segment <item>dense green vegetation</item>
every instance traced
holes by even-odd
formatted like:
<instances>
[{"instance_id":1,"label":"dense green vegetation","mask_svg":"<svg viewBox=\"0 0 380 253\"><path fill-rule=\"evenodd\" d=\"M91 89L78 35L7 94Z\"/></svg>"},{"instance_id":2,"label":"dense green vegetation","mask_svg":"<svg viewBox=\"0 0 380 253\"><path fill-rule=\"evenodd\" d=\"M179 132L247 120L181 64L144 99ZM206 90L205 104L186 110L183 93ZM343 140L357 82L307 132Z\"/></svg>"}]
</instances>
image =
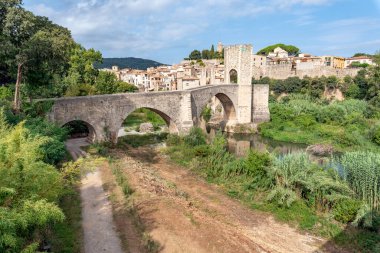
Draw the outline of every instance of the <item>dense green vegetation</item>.
<instances>
[{"instance_id":1,"label":"dense green vegetation","mask_svg":"<svg viewBox=\"0 0 380 253\"><path fill-rule=\"evenodd\" d=\"M24 250L30 250L24 252L34 252L41 247L49 244L54 237L59 235L59 231L66 231L60 235L65 238L55 240L69 250L59 252L74 252L72 248L67 245L72 238L68 235L73 235L81 230L72 227L70 222L63 225L65 216L59 205L70 197L75 198L74 190L80 174L79 168L83 165L68 163L58 167L54 166L67 157L62 143L67 131L45 121L41 119L32 119L27 117L21 122L15 125L10 125L3 111L0 111L0 215L1 219L0 226L0 252L20 252ZM73 248L80 246L80 241L78 245L71 244ZM71 203L71 208L76 207ZM57 233L51 233L57 229ZM61 246L56 249L62 250ZM80 208L80 204L75 206Z\"/></svg>"},{"instance_id":2,"label":"dense green vegetation","mask_svg":"<svg viewBox=\"0 0 380 253\"><path fill-rule=\"evenodd\" d=\"M380 116L379 109L362 100L357 100L351 99L340 102L336 101L331 103L323 100L315 100L304 95L291 95L278 101L270 103L271 121L260 125L260 133L264 136L272 138L276 140L298 143L315 144L331 144L338 150L355 150L359 149L374 150L378 149L378 143L377 139L380 120Z\"/></svg>"},{"instance_id":3,"label":"dense green vegetation","mask_svg":"<svg viewBox=\"0 0 380 253\"><path fill-rule=\"evenodd\" d=\"M380 154L372 152L349 152L338 158L333 158L329 165L320 166L311 161L307 154L301 153L275 157L267 153L252 151L244 158L237 158L226 150L226 140L220 132L207 146L205 137L200 129L193 129L188 136L182 137L170 135L167 140L168 147L166 151L173 161L190 168L210 182L218 184L232 197L238 199L253 208L271 212L280 220L285 221L302 229L331 239L343 246L359 252L375 252L380 249L380 237L376 232L379 228L379 203L377 197L380 192L378 186L379 182L378 171ZM374 193L376 198L372 198Z\"/></svg>"},{"instance_id":4,"label":"dense green vegetation","mask_svg":"<svg viewBox=\"0 0 380 253\"><path fill-rule=\"evenodd\" d=\"M118 66L120 69L129 68L142 70L146 70L148 68L152 67L156 67L164 65L166 65L155 61L144 59L131 57L127 57L125 58L103 58L101 63L99 62L95 63L94 66L95 68L100 69L107 68L111 69L113 65L114 66Z\"/></svg>"},{"instance_id":5,"label":"dense green vegetation","mask_svg":"<svg viewBox=\"0 0 380 253\"><path fill-rule=\"evenodd\" d=\"M310 144L331 144L338 150L378 150L380 132L379 128L380 122L380 64L359 71L358 75L354 79L348 76L341 80L334 76L314 78L305 77L304 79L293 77L283 80L276 80L265 78L258 80L253 80L253 84L258 83L269 83L271 91L270 103L271 121L260 125L260 133L264 136L283 141ZM340 88L346 100L340 102L327 98L325 94Z\"/></svg>"},{"instance_id":6,"label":"dense green vegetation","mask_svg":"<svg viewBox=\"0 0 380 253\"><path fill-rule=\"evenodd\" d=\"M295 46L291 45L287 45L279 43L280 44L275 44L264 48L258 51L257 54L260 55L267 55L271 52L273 52L275 48L279 47L288 52L290 56L291 55L295 56L298 55L300 53L300 49Z\"/></svg>"},{"instance_id":7,"label":"dense green vegetation","mask_svg":"<svg viewBox=\"0 0 380 253\"><path fill-rule=\"evenodd\" d=\"M45 120L45 113L51 109L52 102L31 102L33 98L62 96L84 84L93 86L96 94L130 91L130 87L116 82L116 78L99 72L93 68L93 63L101 58L101 54L93 49L87 50L75 43L71 36L70 31L53 23L44 17L36 16L23 8L20 0L0 0L0 252L31 252L42 251L44 247L50 247L55 252L81 252L80 198L76 189L82 170L91 167L85 160L66 163L68 156L64 146L69 130L55 125ZM79 92L73 92L69 95L80 95Z\"/></svg>"},{"instance_id":8,"label":"dense green vegetation","mask_svg":"<svg viewBox=\"0 0 380 253\"><path fill-rule=\"evenodd\" d=\"M60 97L64 95L76 96L92 94L99 94L134 91L135 86L120 82L109 73L100 72L94 67L94 63L103 61L101 53L93 49L85 49L74 41L69 30L53 23L45 17L37 16L23 8L21 0L0 0L0 86L6 86L14 95L13 109L17 112L21 110L22 101L26 99L31 100L35 98L52 97Z\"/></svg>"}]
</instances>

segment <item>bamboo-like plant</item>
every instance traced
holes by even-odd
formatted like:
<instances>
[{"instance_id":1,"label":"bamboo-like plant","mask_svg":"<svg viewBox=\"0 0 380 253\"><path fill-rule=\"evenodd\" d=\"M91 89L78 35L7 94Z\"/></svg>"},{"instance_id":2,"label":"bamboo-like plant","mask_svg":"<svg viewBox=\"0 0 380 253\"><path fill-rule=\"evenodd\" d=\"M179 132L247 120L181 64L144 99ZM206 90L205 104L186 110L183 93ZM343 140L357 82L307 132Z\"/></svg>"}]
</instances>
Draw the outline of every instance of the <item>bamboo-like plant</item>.
<instances>
[{"instance_id":1,"label":"bamboo-like plant","mask_svg":"<svg viewBox=\"0 0 380 253\"><path fill-rule=\"evenodd\" d=\"M359 199L364 200L369 206L371 210L380 210L380 154L371 152L356 151L358 152L349 152L345 154L341 157L340 162L346 172L346 179L350 186L354 191L356 195Z\"/></svg>"},{"instance_id":2,"label":"bamboo-like plant","mask_svg":"<svg viewBox=\"0 0 380 253\"><path fill-rule=\"evenodd\" d=\"M268 196L268 200L272 201L277 200L280 205L290 206L295 200L295 196L306 199L309 203L313 203L314 206L319 209L326 209L331 208L332 205L343 198L348 198L351 192L347 185L334 173L319 167L310 160L309 156L305 153L296 153L279 157L273 162L273 166L268 167L268 176L274 178L275 182L275 186ZM289 191L293 191L292 195Z\"/></svg>"}]
</instances>

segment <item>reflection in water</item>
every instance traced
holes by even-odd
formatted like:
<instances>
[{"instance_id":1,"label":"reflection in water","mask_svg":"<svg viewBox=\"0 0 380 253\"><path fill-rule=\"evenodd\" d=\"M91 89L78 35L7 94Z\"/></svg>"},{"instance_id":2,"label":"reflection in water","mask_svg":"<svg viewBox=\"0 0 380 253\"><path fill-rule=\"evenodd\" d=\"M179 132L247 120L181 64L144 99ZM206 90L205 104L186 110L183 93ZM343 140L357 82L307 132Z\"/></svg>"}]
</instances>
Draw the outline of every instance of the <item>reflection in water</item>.
<instances>
[{"instance_id":1,"label":"reflection in water","mask_svg":"<svg viewBox=\"0 0 380 253\"><path fill-rule=\"evenodd\" d=\"M293 153L306 152L308 145L304 144L291 143L287 142L276 141L272 139L261 136L257 134L233 134L225 133L227 139L229 152L236 155L238 157L245 157L248 153L250 149L256 150L262 152L268 152L277 156L280 155L284 155ZM311 154L308 152L310 159L320 165L328 165L331 158L330 156L319 156ZM208 140L211 141L215 136L218 131L220 131L219 127L203 124L203 129L206 131ZM335 156L340 154L334 153Z\"/></svg>"},{"instance_id":2,"label":"reflection in water","mask_svg":"<svg viewBox=\"0 0 380 253\"><path fill-rule=\"evenodd\" d=\"M283 142L276 141L268 138L263 137L257 134L226 134L228 143L228 148L230 152L235 154L239 157L244 157L248 152L251 149L257 150L261 152L265 152L265 151L279 155L306 151L307 145L303 144L298 144ZM209 140L214 139L215 135L218 130L213 128L207 129L207 133Z\"/></svg>"}]
</instances>

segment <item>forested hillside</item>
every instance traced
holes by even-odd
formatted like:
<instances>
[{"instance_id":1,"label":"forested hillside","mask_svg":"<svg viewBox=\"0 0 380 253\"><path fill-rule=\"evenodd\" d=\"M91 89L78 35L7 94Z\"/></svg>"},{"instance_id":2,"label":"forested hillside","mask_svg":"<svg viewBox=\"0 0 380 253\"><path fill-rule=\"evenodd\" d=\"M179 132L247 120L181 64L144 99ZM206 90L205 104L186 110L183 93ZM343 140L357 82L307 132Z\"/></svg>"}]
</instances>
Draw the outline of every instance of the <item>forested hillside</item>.
<instances>
[{"instance_id":1,"label":"forested hillside","mask_svg":"<svg viewBox=\"0 0 380 253\"><path fill-rule=\"evenodd\" d=\"M129 68L142 70L146 70L147 68L160 66L166 64L164 64L151 60L139 58L129 57L125 57L127 58L103 58L102 63L97 63L93 66L98 69L107 68L112 68L112 66L117 66L122 69L125 68Z\"/></svg>"}]
</instances>

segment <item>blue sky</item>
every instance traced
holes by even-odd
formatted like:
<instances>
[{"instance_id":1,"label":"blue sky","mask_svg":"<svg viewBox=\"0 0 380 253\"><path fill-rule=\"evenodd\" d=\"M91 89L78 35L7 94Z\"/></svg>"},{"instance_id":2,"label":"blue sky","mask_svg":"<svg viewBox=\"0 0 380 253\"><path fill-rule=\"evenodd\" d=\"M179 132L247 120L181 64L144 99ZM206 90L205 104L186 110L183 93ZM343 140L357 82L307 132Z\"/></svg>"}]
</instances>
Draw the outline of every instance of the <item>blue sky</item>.
<instances>
[{"instance_id":1,"label":"blue sky","mask_svg":"<svg viewBox=\"0 0 380 253\"><path fill-rule=\"evenodd\" d=\"M88 48L94 48L101 51L104 57L142 57L170 64L176 63L185 57L194 49L208 48L219 41L226 45L231 44L248 43L253 44L255 52L268 45L276 43L292 44L298 46L302 52L318 55L329 55L350 56L357 52L375 53L380 47L380 0L268 0L262 1L252 0L117 0L24 0L24 6L37 14L47 16L55 22L70 29L76 41Z\"/></svg>"}]
</instances>

